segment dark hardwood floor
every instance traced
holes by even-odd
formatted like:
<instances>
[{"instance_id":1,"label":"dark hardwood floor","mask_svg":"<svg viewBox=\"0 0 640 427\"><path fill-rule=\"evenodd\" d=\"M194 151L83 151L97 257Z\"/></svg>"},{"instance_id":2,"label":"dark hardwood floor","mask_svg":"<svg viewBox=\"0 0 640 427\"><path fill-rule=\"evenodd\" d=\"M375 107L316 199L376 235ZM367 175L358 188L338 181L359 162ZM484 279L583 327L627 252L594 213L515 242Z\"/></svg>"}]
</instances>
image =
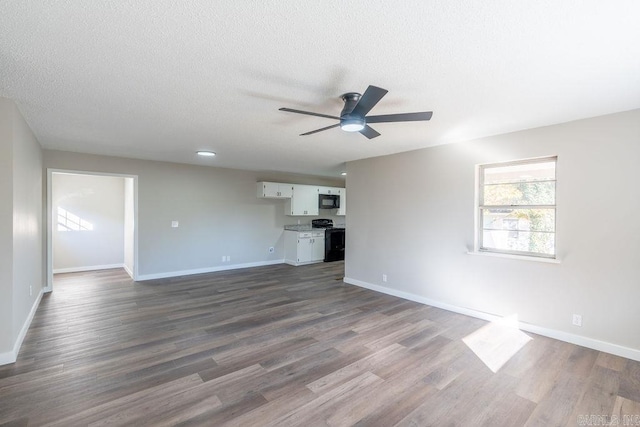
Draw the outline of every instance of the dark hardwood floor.
<instances>
[{"instance_id":1,"label":"dark hardwood floor","mask_svg":"<svg viewBox=\"0 0 640 427\"><path fill-rule=\"evenodd\" d=\"M518 426L599 425L617 415L620 425L640 425L640 363L491 323L344 284L342 262L296 267L281 265L135 283L121 270L56 275L53 294L44 296L15 364L0 367L0 425L97 426L101 425L310 426L324 425L401 426L456 425ZM639 424L623 424L623 420L635 420Z\"/></svg>"}]
</instances>

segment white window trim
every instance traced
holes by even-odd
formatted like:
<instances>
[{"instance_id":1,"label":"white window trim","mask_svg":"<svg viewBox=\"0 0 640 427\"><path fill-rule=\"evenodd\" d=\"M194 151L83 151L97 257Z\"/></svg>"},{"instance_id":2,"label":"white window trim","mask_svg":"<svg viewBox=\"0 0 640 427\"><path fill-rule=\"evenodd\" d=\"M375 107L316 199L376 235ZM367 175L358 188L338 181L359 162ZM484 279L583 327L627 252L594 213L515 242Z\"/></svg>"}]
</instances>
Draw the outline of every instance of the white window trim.
<instances>
[{"instance_id":1,"label":"white window trim","mask_svg":"<svg viewBox=\"0 0 640 427\"><path fill-rule=\"evenodd\" d=\"M476 255L492 257L501 258L538 262L556 264L560 264L561 260L558 258L553 258L536 256L522 255L517 255L505 253L496 252L488 251L481 251L476 250L472 251L468 251L467 254L472 255Z\"/></svg>"},{"instance_id":2,"label":"white window trim","mask_svg":"<svg viewBox=\"0 0 640 427\"><path fill-rule=\"evenodd\" d=\"M474 213L474 246L473 251L468 251L467 254L472 255L479 255L502 258L523 260L547 263L552 263L559 264L558 251L558 231L557 227L558 221L558 217L557 213L558 203L557 193L558 187L558 155L545 156L500 162L477 164L475 172ZM481 226L480 221L481 216L480 211L481 187L482 179L481 174L484 166L505 166L530 163L537 163L545 160L554 160L556 164L556 189L554 209L555 209L555 222L554 229L555 251L555 255L536 255L532 253L514 253L506 251L480 249L480 231Z\"/></svg>"}]
</instances>

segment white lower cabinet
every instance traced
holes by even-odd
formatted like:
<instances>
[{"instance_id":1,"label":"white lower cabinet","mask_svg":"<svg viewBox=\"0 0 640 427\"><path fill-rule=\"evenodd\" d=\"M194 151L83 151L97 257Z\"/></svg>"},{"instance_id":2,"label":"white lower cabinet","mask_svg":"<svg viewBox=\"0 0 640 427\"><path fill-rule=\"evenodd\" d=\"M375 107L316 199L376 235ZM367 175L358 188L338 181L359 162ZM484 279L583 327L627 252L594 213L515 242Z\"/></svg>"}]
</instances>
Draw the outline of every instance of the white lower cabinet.
<instances>
[{"instance_id":1,"label":"white lower cabinet","mask_svg":"<svg viewBox=\"0 0 640 427\"><path fill-rule=\"evenodd\" d=\"M311 249L311 262L324 261L325 249L325 240L324 231L319 232L314 232L312 239L310 243Z\"/></svg>"},{"instance_id":2,"label":"white lower cabinet","mask_svg":"<svg viewBox=\"0 0 640 427\"><path fill-rule=\"evenodd\" d=\"M324 230L316 231L306 231L302 232L285 230L285 263L297 266L312 263L324 261Z\"/></svg>"}]
</instances>

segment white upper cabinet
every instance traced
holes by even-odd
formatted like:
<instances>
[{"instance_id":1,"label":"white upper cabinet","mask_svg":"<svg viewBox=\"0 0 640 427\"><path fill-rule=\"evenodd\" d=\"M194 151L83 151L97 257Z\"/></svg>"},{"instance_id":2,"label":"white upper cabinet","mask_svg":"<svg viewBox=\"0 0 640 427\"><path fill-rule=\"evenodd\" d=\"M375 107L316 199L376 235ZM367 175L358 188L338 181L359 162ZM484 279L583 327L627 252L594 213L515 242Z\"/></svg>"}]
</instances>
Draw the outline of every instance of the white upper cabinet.
<instances>
[{"instance_id":1,"label":"white upper cabinet","mask_svg":"<svg viewBox=\"0 0 640 427\"><path fill-rule=\"evenodd\" d=\"M329 187L318 187L318 194L333 195L341 195L342 190L344 190L343 188Z\"/></svg>"},{"instance_id":2,"label":"white upper cabinet","mask_svg":"<svg viewBox=\"0 0 640 427\"><path fill-rule=\"evenodd\" d=\"M345 216L346 214L346 190L347 189L343 188L339 190L341 190L340 197L340 207L336 210L336 215L341 216Z\"/></svg>"},{"instance_id":3,"label":"white upper cabinet","mask_svg":"<svg viewBox=\"0 0 640 427\"><path fill-rule=\"evenodd\" d=\"M318 216L320 212L319 209L319 195L340 195L340 208L332 210L331 213L337 215L346 215L346 191L344 188L284 183L268 182L257 182L257 197L262 198L281 199L286 200L285 205L285 215L292 216Z\"/></svg>"},{"instance_id":4,"label":"white upper cabinet","mask_svg":"<svg viewBox=\"0 0 640 427\"><path fill-rule=\"evenodd\" d=\"M257 184L258 198L292 198L292 189L294 184L279 183L271 182L258 182Z\"/></svg>"},{"instance_id":5,"label":"white upper cabinet","mask_svg":"<svg viewBox=\"0 0 640 427\"><path fill-rule=\"evenodd\" d=\"M285 204L285 214L292 216L316 216L319 214L318 199L318 186L300 185L294 184L291 199L287 200Z\"/></svg>"},{"instance_id":6,"label":"white upper cabinet","mask_svg":"<svg viewBox=\"0 0 640 427\"><path fill-rule=\"evenodd\" d=\"M340 195L340 207L335 211L335 215L342 216L346 215L346 188L328 187L318 187L318 194L335 195Z\"/></svg>"}]
</instances>

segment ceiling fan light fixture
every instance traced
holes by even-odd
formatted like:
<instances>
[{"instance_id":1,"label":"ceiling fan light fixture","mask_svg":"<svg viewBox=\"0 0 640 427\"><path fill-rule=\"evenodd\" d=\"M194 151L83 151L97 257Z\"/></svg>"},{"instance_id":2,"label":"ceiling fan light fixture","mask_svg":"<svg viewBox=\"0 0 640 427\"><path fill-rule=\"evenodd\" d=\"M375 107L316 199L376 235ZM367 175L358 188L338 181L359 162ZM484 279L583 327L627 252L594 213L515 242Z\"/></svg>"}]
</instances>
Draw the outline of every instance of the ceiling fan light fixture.
<instances>
[{"instance_id":1,"label":"ceiling fan light fixture","mask_svg":"<svg viewBox=\"0 0 640 427\"><path fill-rule=\"evenodd\" d=\"M347 119L342 119L340 124L341 130L349 132L356 132L360 131L365 128L365 123L364 119L354 118L349 118Z\"/></svg>"}]
</instances>

